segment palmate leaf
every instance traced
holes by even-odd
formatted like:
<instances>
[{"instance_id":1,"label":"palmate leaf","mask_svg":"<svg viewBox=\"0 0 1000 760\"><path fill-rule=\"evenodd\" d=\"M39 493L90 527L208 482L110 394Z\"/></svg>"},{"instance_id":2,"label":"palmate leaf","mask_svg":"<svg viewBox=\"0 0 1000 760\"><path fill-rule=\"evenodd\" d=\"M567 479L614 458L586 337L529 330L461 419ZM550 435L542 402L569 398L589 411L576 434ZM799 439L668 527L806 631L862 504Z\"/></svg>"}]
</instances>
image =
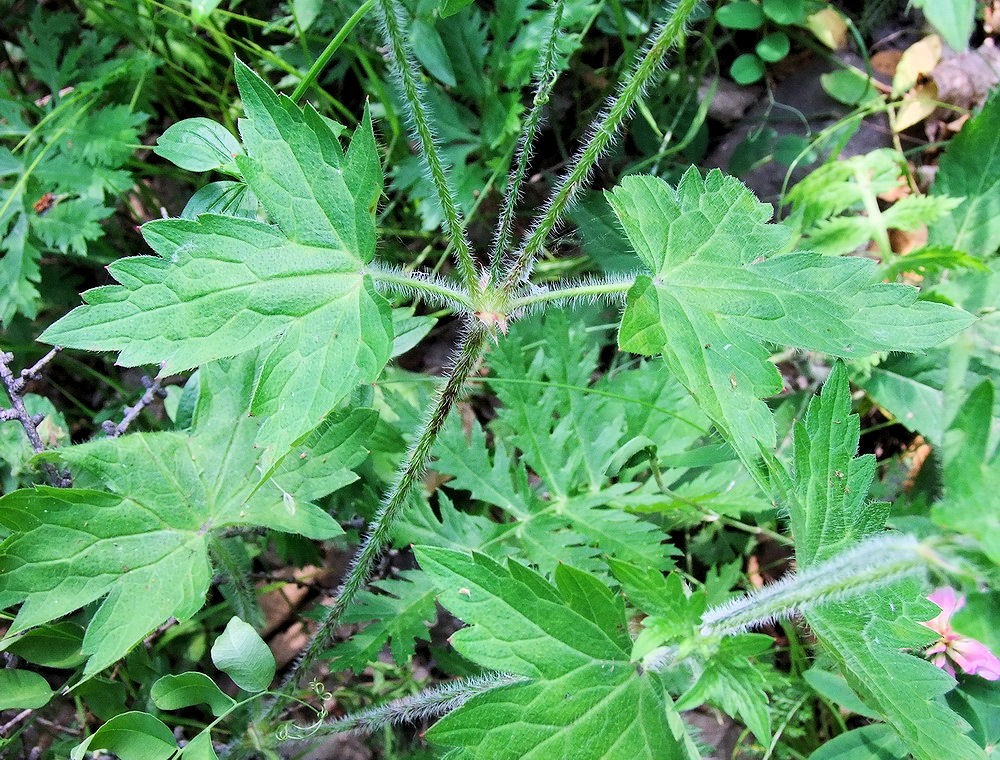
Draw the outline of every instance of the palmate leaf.
<instances>
[{"instance_id":1,"label":"palmate leaf","mask_svg":"<svg viewBox=\"0 0 1000 760\"><path fill-rule=\"evenodd\" d=\"M831 602L805 611L805 617L821 645L835 658L852 688L898 733L917 760L939 760L946 757L958 760L981 760L986 755L964 732L969 726L940 699L956 682L933 664L906 651L919 651L934 635L912 621L931 619L939 610L925 601L918 586L909 580L880 587L879 592L854 597L850 602ZM819 396L811 402L805 421L795 424L794 474L790 476L772 459L772 480L779 503L788 508L799 567L806 568L821 562L884 530L887 505L868 502L866 495L876 469L873 455L855 458L859 437L859 417L850 413L851 402L846 370L838 363Z\"/></svg>"},{"instance_id":2,"label":"palmate leaf","mask_svg":"<svg viewBox=\"0 0 1000 760\"><path fill-rule=\"evenodd\" d=\"M698 402L748 463L758 459L757 440L768 448L774 445L775 431L771 414L761 398L777 393L782 387L780 373L768 360L768 343L818 351L839 357L856 357L887 350L917 351L934 345L970 324L972 317L960 310L938 303L918 301L916 288L877 282L875 262L861 257L827 257L811 253L778 254L787 243L789 231L781 225L768 224L772 211L737 180L714 170L704 178L691 168L675 188L652 176L629 176L607 197L649 274L640 275L629 292L619 334L620 348L647 355L662 354L672 373L693 393Z\"/></svg>"},{"instance_id":3,"label":"palmate leaf","mask_svg":"<svg viewBox=\"0 0 1000 760\"><path fill-rule=\"evenodd\" d=\"M375 242L374 211L384 182L369 115L365 116L345 153L327 123L312 107L301 108L276 93L239 61L235 73L247 117L239 122L245 154L235 158L244 180L273 223L205 213L196 219L154 220L143 227L144 237L158 255L121 259L108 268L120 285L98 287L84 294L85 303L50 327L41 340L96 351L118 351L121 364L165 363L167 371L183 369L264 346L268 352L253 393L252 414L270 416L261 433L264 443L285 444L312 428L359 383L373 381L389 359L393 336L389 307L364 272L364 265L373 258Z\"/></svg>"},{"instance_id":4,"label":"palmate leaf","mask_svg":"<svg viewBox=\"0 0 1000 760\"><path fill-rule=\"evenodd\" d=\"M364 439L375 418L370 409L336 413L278 462L265 461L253 444L260 422L246 414L256 368L253 353L237 358L207 365L200 371L199 396L191 432L137 433L116 439L103 439L46 453L45 458L69 465L77 487L70 489L39 488L16 491L0 498L0 524L12 533L0 546L0 609L23 602L7 635L47 622L106 595L85 633L82 652L89 657L86 675L107 667L168 617L185 619L201 608L211 577L207 545L213 531L227 526L258 525L315 538L327 538L343 533L338 524L312 501L357 478L349 469L365 457ZM269 476L256 487L264 471Z\"/></svg>"},{"instance_id":5,"label":"palmate leaf","mask_svg":"<svg viewBox=\"0 0 1000 760\"><path fill-rule=\"evenodd\" d=\"M684 757L666 722L674 710L654 674L642 673L629 660L630 641L623 603L596 577L562 564L555 572L556 586L512 559L505 567L482 554L468 554L438 548L416 547L417 559L440 591L439 603L471 625L453 634L450 641L458 652L485 668L503 671L526 677L528 681L477 695L438 722L426 734L435 743L461 748L448 757L457 760L669 760Z\"/></svg>"}]
</instances>

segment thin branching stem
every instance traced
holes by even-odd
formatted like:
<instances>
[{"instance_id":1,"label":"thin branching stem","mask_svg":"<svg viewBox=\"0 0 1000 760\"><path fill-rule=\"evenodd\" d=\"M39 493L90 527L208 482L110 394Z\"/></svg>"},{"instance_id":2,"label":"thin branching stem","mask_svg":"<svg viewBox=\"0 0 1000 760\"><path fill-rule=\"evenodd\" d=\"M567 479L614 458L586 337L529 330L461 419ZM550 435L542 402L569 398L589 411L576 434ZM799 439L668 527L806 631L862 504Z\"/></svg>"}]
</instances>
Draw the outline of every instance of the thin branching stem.
<instances>
[{"instance_id":1,"label":"thin branching stem","mask_svg":"<svg viewBox=\"0 0 1000 760\"><path fill-rule=\"evenodd\" d=\"M448 234L456 255L456 264L461 280L469 292L475 295L480 291L479 275L473 258L470 244L465 234L463 218L448 181L444 165L431 126L416 68L407 48L401 28L401 14L397 0L378 0L393 70L403 90L404 99L415 135L419 142L422 156L425 160L443 212Z\"/></svg>"},{"instance_id":2,"label":"thin branching stem","mask_svg":"<svg viewBox=\"0 0 1000 760\"><path fill-rule=\"evenodd\" d=\"M288 674L282 689L293 689L300 676L310 668L321 652L331 644L335 631L344 612L367 581L377 560L390 537L395 521L405 506L411 490L423 474L434 442L467 379L478 363L487 344L489 332L483 325L472 324L458 349L449 375L437 395L430 412L367 532L333 604L326 608L318 629ZM264 718L273 718L281 707L273 702Z\"/></svg>"},{"instance_id":3,"label":"thin branching stem","mask_svg":"<svg viewBox=\"0 0 1000 760\"><path fill-rule=\"evenodd\" d=\"M563 0L557 0L551 16L551 28L541 56L541 61L537 75L537 82L532 106L522 128L518 141L515 161L511 170L490 256L490 281L494 284L499 275L503 257L507 252L512 241L516 206L521 194L521 189L532 154L535 138L557 76L555 62L564 6Z\"/></svg>"},{"instance_id":4,"label":"thin branching stem","mask_svg":"<svg viewBox=\"0 0 1000 760\"><path fill-rule=\"evenodd\" d=\"M159 398L163 398L167 394L162 385L162 379L158 377L153 379L143 375L142 381L146 390L135 405L125 407L122 421L117 424L110 420L103 422L103 428L108 437L115 438L123 435L142 412Z\"/></svg>"},{"instance_id":5,"label":"thin branching stem","mask_svg":"<svg viewBox=\"0 0 1000 760\"><path fill-rule=\"evenodd\" d=\"M38 433L37 427L42 419L31 416L24 403L24 391L27 380L37 379L41 371L55 356L61 349L57 346L30 368L21 371L19 376L15 377L9 365L14 359L13 354L6 352L0 352L0 381L3 385L11 405L8 409L0 408L0 421L17 421L22 427L30 446L36 454L45 450L45 446ZM67 474L61 472L51 463L43 462L42 466L51 484L55 487L66 487L70 482Z\"/></svg>"},{"instance_id":6,"label":"thin branching stem","mask_svg":"<svg viewBox=\"0 0 1000 760\"><path fill-rule=\"evenodd\" d=\"M655 31L632 69L595 123L587 139L556 186L549 201L532 226L525 242L504 270L501 288L509 294L529 277L535 260L549 235L589 176L591 171L603 154L616 140L635 103L652 81L663 63L667 53L682 36L687 19L699 0L679 0L670 18Z\"/></svg>"}]
</instances>

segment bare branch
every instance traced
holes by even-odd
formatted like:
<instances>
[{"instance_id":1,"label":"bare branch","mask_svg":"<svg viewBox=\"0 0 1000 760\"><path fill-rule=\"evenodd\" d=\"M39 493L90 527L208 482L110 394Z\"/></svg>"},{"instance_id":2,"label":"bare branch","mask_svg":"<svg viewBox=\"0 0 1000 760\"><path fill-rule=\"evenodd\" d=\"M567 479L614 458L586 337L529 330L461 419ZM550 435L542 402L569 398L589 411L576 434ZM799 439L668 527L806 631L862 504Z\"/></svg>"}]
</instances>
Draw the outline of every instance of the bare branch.
<instances>
[{"instance_id":1,"label":"bare branch","mask_svg":"<svg viewBox=\"0 0 1000 760\"><path fill-rule=\"evenodd\" d=\"M124 416L121 422L116 424L110 420L105 421L102 426L103 430L109 437L114 438L121 436L144 409L150 405L158 398L166 397L166 392L162 385L162 378L151 379L147 376L143 376L141 382L147 390L134 406L125 407Z\"/></svg>"},{"instance_id":2,"label":"bare branch","mask_svg":"<svg viewBox=\"0 0 1000 760\"><path fill-rule=\"evenodd\" d=\"M58 346L31 367L21 371L16 378L9 365L14 359L13 354L6 352L0 352L0 380L3 384L11 405L10 409L0 409L0 421L16 421L20 423L32 449L36 454L46 450L36 428L44 418L33 417L26 409L23 398L27 379L37 379L41 371L59 351ZM53 487L67 487L71 484L68 473L61 472L51 463L46 462L41 465Z\"/></svg>"}]
</instances>

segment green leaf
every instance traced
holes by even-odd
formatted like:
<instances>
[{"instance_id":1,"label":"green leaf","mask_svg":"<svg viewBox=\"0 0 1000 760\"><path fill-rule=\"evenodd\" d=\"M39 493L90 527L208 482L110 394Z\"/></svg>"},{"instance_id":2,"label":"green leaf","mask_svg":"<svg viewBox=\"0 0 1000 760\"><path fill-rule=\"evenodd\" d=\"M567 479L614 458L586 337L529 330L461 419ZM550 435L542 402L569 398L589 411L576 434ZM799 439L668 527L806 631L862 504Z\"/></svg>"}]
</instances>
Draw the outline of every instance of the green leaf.
<instances>
[{"instance_id":1,"label":"green leaf","mask_svg":"<svg viewBox=\"0 0 1000 760\"><path fill-rule=\"evenodd\" d=\"M1000 491L1000 447L990 443L995 394L993 382L987 379L974 389L960 409L944 438L943 499L933 508L932 517L940 526L963 533L979 541L980 546L992 562L1000 565L1000 513L996 506L996 496Z\"/></svg>"},{"instance_id":2,"label":"green leaf","mask_svg":"<svg viewBox=\"0 0 1000 760\"><path fill-rule=\"evenodd\" d=\"M544 319L521 320L513 326L506 340L491 353L491 384L502 404L491 427L496 441L491 457L482 428L474 423L466 433L457 416L451 416L434 447L435 470L453 477L446 486L471 492L472 498L500 508L514 521L503 524L495 536L484 536L485 544L462 545L495 556L513 552L549 573L560 561L600 573L605 568L596 555L605 553L651 567L668 568L675 549L664 542L666 535L653 522L611 505L638 484L615 482L615 458L627 441L644 434L664 441L664 454L681 449L705 431L687 416L699 417L686 393L668 374L649 366L619 372L594 386L601 333L589 328L587 316L573 324L560 312L549 312ZM528 468L542 480L536 487L529 484ZM411 538L417 542L443 545L434 540Z\"/></svg>"},{"instance_id":3,"label":"green leaf","mask_svg":"<svg viewBox=\"0 0 1000 760\"><path fill-rule=\"evenodd\" d=\"M221 0L191 0L191 13L192 21L196 24L201 24L207 21L212 12L219 6Z\"/></svg>"},{"instance_id":4,"label":"green leaf","mask_svg":"<svg viewBox=\"0 0 1000 760\"><path fill-rule=\"evenodd\" d=\"M177 743L170 729L154 716L144 712L133 711L120 714L112 718L83 742L75 747L70 754L71 760L82 760L87 752L102 749L110 750L122 760L168 760L177 749Z\"/></svg>"},{"instance_id":5,"label":"green leaf","mask_svg":"<svg viewBox=\"0 0 1000 760\"><path fill-rule=\"evenodd\" d=\"M976 0L913 0L912 5L922 10L927 21L937 30L948 45L957 52L963 52L968 48L969 40L974 28L976 5Z\"/></svg>"},{"instance_id":6,"label":"green leaf","mask_svg":"<svg viewBox=\"0 0 1000 760\"><path fill-rule=\"evenodd\" d=\"M292 0L292 8L294 12L296 20L303 31L308 30L318 16L322 8L323 0Z\"/></svg>"},{"instance_id":7,"label":"green leaf","mask_svg":"<svg viewBox=\"0 0 1000 760\"><path fill-rule=\"evenodd\" d=\"M744 85L748 85L761 79L765 75L765 70L761 58L751 52L738 56L732 63L729 70L730 75L737 84Z\"/></svg>"},{"instance_id":8,"label":"green leaf","mask_svg":"<svg viewBox=\"0 0 1000 760\"><path fill-rule=\"evenodd\" d=\"M121 259L108 268L120 285L98 287L84 294L85 303L47 329L42 339L62 345L98 351L119 351L119 362L128 366L164 362L165 371L181 370L263 346L268 353L254 391L252 414L270 417L261 432L263 443L286 444L311 428L360 383L374 381L388 360L393 338L389 305L374 289L363 268L375 252L374 212L382 187L382 174L369 115L358 126L346 154L322 117L308 105L304 110L274 92L243 64L237 62L236 79L247 116L240 124L245 153L236 159L244 180L274 224L204 213L197 220L171 219L148 222L142 233L158 255Z\"/></svg>"},{"instance_id":9,"label":"green leaf","mask_svg":"<svg viewBox=\"0 0 1000 760\"><path fill-rule=\"evenodd\" d=\"M24 601L8 635L49 621L106 595L84 637L83 653L90 657L85 673L92 674L114 662L171 615L183 621L200 609L211 578L206 546L213 530L236 525L259 525L320 539L342 534L339 524L311 502L357 478L349 469L368 455L363 445L375 415L370 410L339 411L281 458L254 447L259 422L247 414L256 368L252 355L208 365L199 372L200 391L193 428L187 432L139 433L45 452L44 459L69 464L76 486L71 489L41 488L17 491L0 498L0 524L13 532L0 546L0 609Z\"/></svg>"},{"instance_id":10,"label":"green leaf","mask_svg":"<svg viewBox=\"0 0 1000 760\"><path fill-rule=\"evenodd\" d=\"M720 7L716 14L718 20L721 25L728 28L745 30L758 28L763 25L764 17L759 5L748 0L737 0L734 2L730 2Z\"/></svg>"},{"instance_id":11,"label":"green leaf","mask_svg":"<svg viewBox=\"0 0 1000 760\"><path fill-rule=\"evenodd\" d=\"M527 681L476 696L438 722L426 734L435 743L462 748L453 756L466 760L646 760L684 757L666 722L673 709L655 675L640 674L627 657L631 645L623 607L602 582L565 565L556 570L556 587L512 559L505 567L483 555L416 546L417 560L441 591L439 602L471 626L457 631L450 640L457 651L485 668L501 670L526 677Z\"/></svg>"},{"instance_id":12,"label":"green leaf","mask_svg":"<svg viewBox=\"0 0 1000 760\"><path fill-rule=\"evenodd\" d=\"M878 715L864 704L842 676L814 666L803 672L803 678L817 693L849 711L873 719L877 719Z\"/></svg>"},{"instance_id":13,"label":"green leaf","mask_svg":"<svg viewBox=\"0 0 1000 760\"><path fill-rule=\"evenodd\" d=\"M222 125L208 118L198 117L183 120L172 125L158 138L154 152L183 169L200 172L222 168L233 163L236 156L242 153L242 148L238 140Z\"/></svg>"},{"instance_id":14,"label":"green leaf","mask_svg":"<svg viewBox=\"0 0 1000 760\"><path fill-rule=\"evenodd\" d=\"M1 669L0 674L0 710L22 709L34 709L42 707L50 700L54 693L45 678L39 674L32 671L17 669Z\"/></svg>"},{"instance_id":15,"label":"green leaf","mask_svg":"<svg viewBox=\"0 0 1000 760\"><path fill-rule=\"evenodd\" d=\"M211 647L211 656L216 667L228 674L240 688L250 692L257 692L266 690L274 678L276 667L274 657L266 644L252 627L237 617L233 617Z\"/></svg>"},{"instance_id":16,"label":"green leaf","mask_svg":"<svg viewBox=\"0 0 1000 760\"><path fill-rule=\"evenodd\" d=\"M921 650L935 634L911 621L934 617L918 586L905 580L882 587L878 593L855 597L849 602L830 602L803 612L819 642L839 665L850 687L896 731L917 760L938 760L943 757L965 760L983 760L985 754L963 731L969 727L938 698L953 687L955 681L931 663L908 652ZM805 420L795 424L794 476L787 475L772 459L772 480L779 503L788 509L799 567L806 568L825 560L884 530L887 507L867 502L867 492L876 470L872 454L856 458L860 425L858 416L851 414L851 399L846 370L838 363L818 396L811 401Z\"/></svg>"},{"instance_id":17,"label":"green leaf","mask_svg":"<svg viewBox=\"0 0 1000 760\"><path fill-rule=\"evenodd\" d=\"M218 756L215 751L211 737L211 730L205 729L188 742L184 749L183 760L218 760Z\"/></svg>"},{"instance_id":18,"label":"green leaf","mask_svg":"<svg viewBox=\"0 0 1000 760\"><path fill-rule=\"evenodd\" d=\"M778 31L764 36L757 44L755 48L757 55L766 62L776 62L781 60L787 56L790 50L790 41L787 35L783 32Z\"/></svg>"},{"instance_id":19,"label":"green leaf","mask_svg":"<svg viewBox=\"0 0 1000 760\"><path fill-rule=\"evenodd\" d=\"M674 189L655 176L629 176L607 196L649 274L639 276L628 295L618 339L621 349L649 355L662 353L670 371L685 385L747 463L758 459L755 439L768 448L775 444L773 417L761 398L777 393L783 387L779 372L768 360L768 342L821 352L840 357L857 357L884 350L922 351L969 325L973 319L963 311L938 303L918 301L916 288L878 282L875 262L867 259L826 257L809 253L780 254L790 235L785 226L768 224L772 211L737 180L714 170L704 179L692 168Z\"/></svg>"},{"instance_id":20,"label":"green leaf","mask_svg":"<svg viewBox=\"0 0 1000 760\"><path fill-rule=\"evenodd\" d=\"M26 632L2 648L34 664L54 668L74 668L86 660L82 653L84 630L80 625L67 621L40 626Z\"/></svg>"},{"instance_id":21,"label":"green leaf","mask_svg":"<svg viewBox=\"0 0 1000 760\"><path fill-rule=\"evenodd\" d=\"M691 709L707 701L713 702L729 715L739 716L760 742L766 745L771 742L770 721L764 675L747 659L769 648L774 643L771 637L760 634L745 634L724 639L702 670L697 682L678 700L676 706L678 710Z\"/></svg>"},{"instance_id":22,"label":"green leaf","mask_svg":"<svg viewBox=\"0 0 1000 760\"><path fill-rule=\"evenodd\" d=\"M199 704L207 704L214 715L218 717L229 711L237 702L225 694L211 678L201 672L187 672L176 675L165 675L154 682L150 690L150 696L156 706L162 710L175 710Z\"/></svg>"},{"instance_id":23,"label":"green leaf","mask_svg":"<svg viewBox=\"0 0 1000 760\"><path fill-rule=\"evenodd\" d=\"M369 622L368 626L323 655L339 669L351 668L358 674L376 660L387 642L394 661L399 665L405 665L413 655L416 639L429 640L428 628L436 618L435 590L426 574L418 571L401 571L398 579L386 580L371 584L378 594L367 591L360 592L341 618L344 624Z\"/></svg>"},{"instance_id":24,"label":"green leaf","mask_svg":"<svg viewBox=\"0 0 1000 760\"><path fill-rule=\"evenodd\" d=\"M872 724L843 733L825 744L810 755L808 760L906 760L910 755L900 738L890 727L883 724Z\"/></svg>"},{"instance_id":25,"label":"green leaf","mask_svg":"<svg viewBox=\"0 0 1000 760\"><path fill-rule=\"evenodd\" d=\"M994 90L978 114L966 122L959 134L949 141L945 154L941 159L932 190L932 194L965 198L947 217L938 220L929 227L929 243L957 249L982 258L990 257L1000 246L1000 138L995 127L1000 119L1000 90Z\"/></svg>"},{"instance_id":26,"label":"green leaf","mask_svg":"<svg viewBox=\"0 0 1000 760\"><path fill-rule=\"evenodd\" d=\"M846 105L865 105L880 99L879 95L870 78L855 69L838 69L820 76L820 83L825 92L837 101Z\"/></svg>"},{"instance_id":27,"label":"green leaf","mask_svg":"<svg viewBox=\"0 0 1000 760\"><path fill-rule=\"evenodd\" d=\"M195 220L201 214L208 213L252 219L256 218L259 206L257 199L244 183L232 181L219 181L206 184L191 196L181 213L182 218Z\"/></svg>"},{"instance_id":28,"label":"green leaf","mask_svg":"<svg viewBox=\"0 0 1000 760\"><path fill-rule=\"evenodd\" d=\"M805 4L804 0L763 0L762 5L763 11L766 16L777 24L787 25L803 22L805 17Z\"/></svg>"},{"instance_id":29,"label":"green leaf","mask_svg":"<svg viewBox=\"0 0 1000 760\"><path fill-rule=\"evenodd\" d=\"M448 87L454 87L458 84L446 49L440 35L432 22L425 19L417 18L411 23L409 40L415 57L435 78Z\"/></svg>"},{"instance_id":30,"label":"green leaf","mask_svg":"<svg viewBox=\"0 0 1000 760\"><path fill-rule=\"evenodd\" d=\"M473 2L473 0L441 0L440 7L440 17L445 18L455 14Z\"/></svg>"},{"instance_id":31,"label":"green leaf","mask_svg":"<svg viewBox=\"0 0 1000 760\"><path fill-rule=\"evenodd\" d=\"M28 242L27 235L28 225L26 216L22 215L18 219L7 236L0 241L0 251L3 255L0 259L0 323L6 326L15 315L20 312L33 319L37 314L37 304L39 293L36 287L41 277L39 265L41 258L41 252Z\"/></svg>"}]
</instances>

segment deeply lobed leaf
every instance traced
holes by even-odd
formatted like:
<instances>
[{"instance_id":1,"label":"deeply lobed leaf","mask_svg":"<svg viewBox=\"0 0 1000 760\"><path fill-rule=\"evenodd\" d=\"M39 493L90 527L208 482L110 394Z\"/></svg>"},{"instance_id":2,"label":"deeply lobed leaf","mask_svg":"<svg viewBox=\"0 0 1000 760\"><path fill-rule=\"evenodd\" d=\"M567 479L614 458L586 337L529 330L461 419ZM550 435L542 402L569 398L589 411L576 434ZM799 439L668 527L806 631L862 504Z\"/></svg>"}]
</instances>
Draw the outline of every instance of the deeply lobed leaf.
<instances>
[{"instance_id":1,"label":"deeply lobed leaf","mask_svg":"<svg viewBox=\"0 0 1000 760\"><path fill-rule=\"evenodd\" d=\"M201 370L194 426L190 432L139 433L116 439L103 439L46 453L44 458L69 464L77 487L70 489L39 488L16 491L0 498L0 523L13 534L0 545L0 609L23 602L8 635L54 619L105 596L87 630L81 651L89 657L85 672L90 675L114 662L168 617L189 618L202 606L212 574L208 559L208 543L213 531L227 526L258 525L320 539L342 534L339 525L312 501L356 479L349 469L368 455L363 443L374 414L368 409L336 414L296 446L284 459L271 462L253 445L260 422L247 415L247 399L255 377L254 355L209 364Z\"/></svg>"},{"instance_id":2,"label":"deeply lobed leaf","mask_svg":"<svg viewBox=\"0 0 1000 760\"><path fill-rule=\"evenodd\" d=\"M668 727L666 717L674 712L655 675L640 673L627 657L630 645L623 603L597 578L562 564L556 571L556 587L512 559L505 567L485 556L428 547L416 547L417 559L441 592L439 602L471 626L455 633L450 640L458 651L484 667L500 669L531 678L527 682L477 695L437 723L426 735L435 742L460 748L453 757L488 760L665 760L684 756Z\"/></svg>"},{"instance_id":3,"label":"deeply lobed leaf","mask_svg":"<svg viewBox=\"0 0 1000 760\"><path fill-rule=\"evenodd\" d=\"M902 580L846 602L833 602L805 610L803 614L822 646L834 656L852 688L897 731L911 753L920 760L938 760L943 757L982 760L984 751L964 733L969 726L939 698L953 687L955 681L931 663L909 653L925 646L934 635L912 621L933 618L936 609L922 598L918 584ZM867 502L867 490L874 473L874 457L854 458L859 441L859 418L850 413L851 404L846 369L838 363L819 396L812 399L805 421L795 424L795 472L791 476L772 460L772 479L779 502L788 508L798 564L803 568L812 566L884 530L886 506Z\"/></svg>"},{"instance_id":4,"label":"deeply lobed leaf","mask_svg":"<svg viewBox=\"0 0 1000 760\"><path fill-rule=\"evenodd\" d=\"M789 230L769 222L771 207L758 201L745 186L715 169L703 178L691 168L675 189L654 176L630 176L607 196L648 273L639 276L629 292L619 334L620 348L647 355L662 354L672 373L692 392L701 406L749 464L758 457L755 440L767 447L774 446L775 429L768 407L759 399L779 392L782 386L780 374L768 360L768 344L786 345L847 358L888 350L918 351L934 345L970 324L972 318L961 310L939 303L917 301L918 291L911 287L877 282L875 262L857 257L827 257L811 253L780 253L788 242Z\"/></svg>"},{"instance_id":5,"label":"deeply lobed leaf","mask_svg":"<svg viewBox=\"0 0 1000 760\"><path fill-rule=\"evenodd\" d=\"M359 383L373 381L389 359L393 338L389 305L374 289L363 268L375 252L374 210L384 182L369 115L358 126L346 154L324 119L310 107L303 109L275 93L256 75L239 62L235 73L247 116L240 124L245 153L235 157L245 182L274 224L204 213L195 220L178 219L158 220L143 226L143 235L158 255L121 259L108 269L120 284L96 288L84 294L85 303L51 326L40 338L64 346L119 353L119 361L127 366L162 362L168 372L263 347L268 353L253 391L252 414L271 416L261 432L263 442L283 446L313 427Z\"/></svg>"}]
</instances>

